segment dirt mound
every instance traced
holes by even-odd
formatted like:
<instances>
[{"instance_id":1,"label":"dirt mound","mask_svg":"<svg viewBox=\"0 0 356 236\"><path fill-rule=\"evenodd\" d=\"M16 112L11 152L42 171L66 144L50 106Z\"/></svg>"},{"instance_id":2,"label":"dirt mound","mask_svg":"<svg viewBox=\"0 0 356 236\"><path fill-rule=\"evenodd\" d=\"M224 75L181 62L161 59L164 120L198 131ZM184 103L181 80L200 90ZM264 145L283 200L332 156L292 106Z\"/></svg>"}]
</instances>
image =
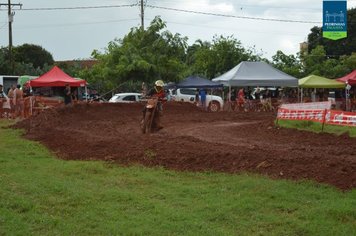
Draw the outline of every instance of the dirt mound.
<instances>
[{"instance_id":1,"label":"dirt mound","mask_svg":"<svg viewBox=\"0 0 356 236\"><path fill-rule=\"evenodd\" d=\"M275 113L237 113L229 112L210 113L201 111L191 104L183 103L169 103L164 106L164 114L162 121L165 128L157 133L149 135L142 135L139 128L139 122L142 116L142 104L83 104L72 107L46 111L36 116L17 124L16 128L24 128L28 138L42 142L61 158L65 159L88 160L103 160L115 162L122 164L132 164L137 163L149 166L163 166L170 169L196 171L218 171L232 173L247 171L264 174L276 178L299 179L310 179L323 183L331 184L342 189L350 189L356 187L356 140L345 136L337 136L326 134L318 134L274 127Z\"/></svg>"}]
</instances>

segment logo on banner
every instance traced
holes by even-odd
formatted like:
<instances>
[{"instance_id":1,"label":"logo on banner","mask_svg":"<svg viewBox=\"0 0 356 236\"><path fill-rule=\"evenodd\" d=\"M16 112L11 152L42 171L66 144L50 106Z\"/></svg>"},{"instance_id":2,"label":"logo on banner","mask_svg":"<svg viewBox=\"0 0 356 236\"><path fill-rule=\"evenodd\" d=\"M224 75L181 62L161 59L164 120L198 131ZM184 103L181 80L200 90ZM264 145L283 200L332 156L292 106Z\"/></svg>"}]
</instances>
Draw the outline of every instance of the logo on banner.
<instances>
[{"instance_id":1,"label":"logo on banner","mask_svg":"<svg viewBox=\"0 0 356 236\"><path fill-rule=\"evenodd\" d=\"M347 1L341 1L343 0L336 1L332 1L324 0L323 3L323 37L328 39L335 40L341 39L347 37Z\"/></svg>"}]
</instances>

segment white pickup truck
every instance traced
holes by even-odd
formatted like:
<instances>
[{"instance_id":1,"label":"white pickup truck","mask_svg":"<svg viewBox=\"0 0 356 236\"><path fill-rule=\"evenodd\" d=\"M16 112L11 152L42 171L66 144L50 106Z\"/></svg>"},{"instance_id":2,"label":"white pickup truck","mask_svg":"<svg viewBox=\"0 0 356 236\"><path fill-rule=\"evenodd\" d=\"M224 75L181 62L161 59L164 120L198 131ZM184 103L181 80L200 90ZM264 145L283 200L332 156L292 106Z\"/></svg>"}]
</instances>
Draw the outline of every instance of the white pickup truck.
<instances>
[{"instance_id":1,"label":"white pickup truck","mask_svg":"<svg viewBox=\"0 0 356 236\"><path fill-rule=\"evenodd\" d=\"M195 99L196 89L188 88L178 88L180 89L170 90L170 94L172 98L172 100L177 101L194 103L195 101L196 103ZM223 107L223 99L219 96L206 94L206 107L208 107L209 111L213 112L217 112L221 110Z\"/></svg>"}]
</instances>

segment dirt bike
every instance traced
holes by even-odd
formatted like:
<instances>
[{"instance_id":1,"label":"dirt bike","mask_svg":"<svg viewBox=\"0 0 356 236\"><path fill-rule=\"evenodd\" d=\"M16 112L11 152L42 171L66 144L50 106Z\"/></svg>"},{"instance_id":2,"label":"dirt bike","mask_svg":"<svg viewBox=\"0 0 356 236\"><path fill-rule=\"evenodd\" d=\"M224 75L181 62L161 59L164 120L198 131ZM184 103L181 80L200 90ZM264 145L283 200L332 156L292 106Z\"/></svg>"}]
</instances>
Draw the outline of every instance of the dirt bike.
<instances>
[{"instance_id":1,"label":"dirt bike","mask_svg":"<svg viewBox=\"0 0 356 236\"><path fill-rule=\"evenodd\" d=\"M141 122L141 127L142 133L152 133L154 126L154 120L157 112L157 108L158 100L157 98L152 98L148 99L147 103L145 106L145 113L143 118Z\"/></svg>"}]
</instances>

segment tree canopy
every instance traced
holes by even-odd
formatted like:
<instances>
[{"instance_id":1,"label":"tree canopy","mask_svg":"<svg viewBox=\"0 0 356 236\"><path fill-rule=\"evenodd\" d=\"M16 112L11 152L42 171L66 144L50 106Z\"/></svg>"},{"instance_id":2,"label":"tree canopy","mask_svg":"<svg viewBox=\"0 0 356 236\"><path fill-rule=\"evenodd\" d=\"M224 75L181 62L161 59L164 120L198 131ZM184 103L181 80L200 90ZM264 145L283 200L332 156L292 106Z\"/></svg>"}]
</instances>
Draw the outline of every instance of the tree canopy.
<instances>
[{"instance_id":1,"label":"tree canopy","mask_svg":"<svg viewBox=\"0 0 356 236\"><path fill-rule=\"evenodd\" d=\"M104 53L95 50L91 55L100 62L90 70L83 71L82 75L86 77L91 81L104 89L114 88L124 83L130 84L137 87L142 82L150 83L157 79L161 79L165 81L177 81L181 79L187 69L185 62L187 45L187 37L183 37L179 34L173 34L165 29L167 25L157 16L147 29L143 30L139 27L132 28L130 32L122 39L116 39L110 42Z\"/></svg>"},{"instance_id":2,"label":"tree canopy","mask_svg":"<svg viewBox=\"0 0 356 236\"><path fill-rule=\"evenodd\" d=\"M141 82L152 83L159 78L167 82L176 82L192 74L204 76L211 79L229 70L241 61L252 60L256 60L262 58L252 49L245 49L242 45L240 41L231 36L227 37L219 36L215 36L212 42L197 40L193 45L188 46L188 37L183 37L179 34L173 34L166 29L166 24L160 17L156 17L145 31L140 27L132 28L130 32L122 39L116 39L110 42L104 53L94 50L92 56L100 62L90 70L83 71L82 76L103 89L114 88L123 84L129 84L129 87L138 87Z\"/></svg>"},{"instance_id":3,"label":"tree canopy","mask_svg":"<svg viewBox=\"0 0 356 236\"><path fill-rule=\"evenodd\" d=\"M40 46L31 44L24 44L19 46L13 47L14 72L13 73L21 75L25 74L32 75L40 75L45 71L49 70L50 66L54 64L54 60L51 54L46 50ZM0 69L2 74L12 74L12 70L11 65L9 59L9 52L8 48L2 47L0 50Z\"/></svg>"}]
</instances>

